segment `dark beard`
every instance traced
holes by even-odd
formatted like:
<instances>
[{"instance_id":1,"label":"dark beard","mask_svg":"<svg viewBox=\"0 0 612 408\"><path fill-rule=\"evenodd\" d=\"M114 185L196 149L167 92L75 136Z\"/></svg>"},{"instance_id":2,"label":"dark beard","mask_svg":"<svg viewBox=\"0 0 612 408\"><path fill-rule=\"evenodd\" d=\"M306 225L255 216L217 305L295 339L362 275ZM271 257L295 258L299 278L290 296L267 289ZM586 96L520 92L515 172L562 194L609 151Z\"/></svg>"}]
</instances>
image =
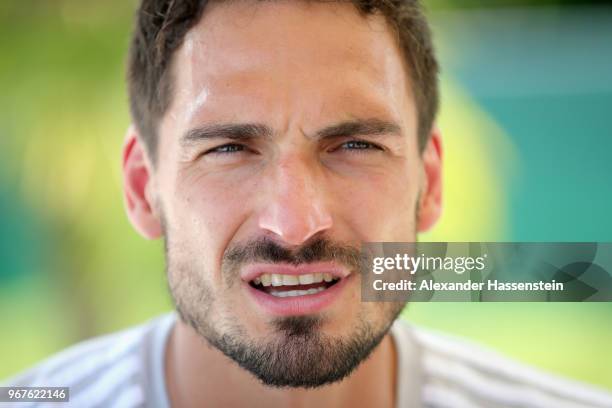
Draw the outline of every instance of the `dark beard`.
<instances>
[{"instance_id":1,"label":"dark beard","mask_svg":"<svg viewBox=\"0 0 612 408\"><path fill-rule=\"evenodd\" d=\"M342 380L354 371L371 353L380 343L403 308L403 305L397 305L390 311L390 316L385 321L389 323L383 328L376 331L364 319L359 319L358 326L349 339L326 336L319 332L320 318L308 316L289 317L276 319L273 323L281 337L265 344L258 344L248 339L238 331L229 331L222 335L201 325L193 326L194 319L186 319L182 310L178 308L179 315L211 345L255 376L265 385L277 387L293 387L314 388Z\"/></svg>"},{"instance_id":2,"label":"dark beard","mask_svg":"<svg viewBox=\"0 0 612 408\"><path fill-rule=\"evenodd\" d=\"M215 296L210 288L186 265L172 265L182 278L171 279L169 266L168 271L171 294L180 318L197 332L204 340L269 386L314 388L341 380L349 375L380 343L403 308L404 304L393 303L379 304L380 311L376 313L377 322L372 322L361 312L350 335L341 337L325 335L320 329L325 321L322 316L298 316L275 318L270 322L274 329L273 339L263 343L252 340L239 324L234 321L225 321L214 327L209 316L215 303ZM243 264L254 261L287 262L297 263L333 260L348 266L356 273L363 272L359 250L322 240L317 240L293 254L271 241L256 241L243 246L231 248L224 257L224 266L222 270L227 286L231 287L237 280L237 272ZM168 251L165 252L168 265L172 264Z\"/></svg>"}]
</instances>

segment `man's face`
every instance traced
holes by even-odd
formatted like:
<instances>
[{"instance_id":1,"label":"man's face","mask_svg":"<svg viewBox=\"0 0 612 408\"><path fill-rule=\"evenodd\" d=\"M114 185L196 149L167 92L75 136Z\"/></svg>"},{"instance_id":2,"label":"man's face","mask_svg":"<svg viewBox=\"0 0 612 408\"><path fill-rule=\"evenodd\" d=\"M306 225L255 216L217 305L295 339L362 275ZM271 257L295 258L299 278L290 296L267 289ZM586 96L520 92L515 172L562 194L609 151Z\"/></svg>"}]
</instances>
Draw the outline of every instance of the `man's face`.
<instances>
[{"instance_id":1,"label":"man's face","mask_svg":"<svg viewBox=\"0 0 612 408\"><path fill-rule=\"evenodd\" d=\"M161 122L157 165L152 176L151 189L158 215L163 218L170 289L182 318L212 344L270 385L315 386L343 378L378 344L401 309L401 304L360 302L360 243L371 241L415 241L417 199L425 183L422 162L417 147L417 115L407 71L391 28L381 16L362 17L351 5L282 1L211 3L200 22L188 34L173 59L173 102Z\"/></svg>"}]
</instances>

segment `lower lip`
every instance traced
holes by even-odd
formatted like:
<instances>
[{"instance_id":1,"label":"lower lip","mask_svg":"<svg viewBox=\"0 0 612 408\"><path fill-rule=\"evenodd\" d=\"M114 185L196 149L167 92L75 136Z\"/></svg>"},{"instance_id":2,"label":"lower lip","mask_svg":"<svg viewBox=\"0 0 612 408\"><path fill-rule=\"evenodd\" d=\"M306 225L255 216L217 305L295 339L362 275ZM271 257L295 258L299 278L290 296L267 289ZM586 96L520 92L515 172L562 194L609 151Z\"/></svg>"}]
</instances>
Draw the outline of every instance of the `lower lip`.
<instances>
[{"instance_id":1,"label":"lower lip","mask_svg":"<svg viewBox=\"0 0 612 408\"><path fill-rule=\"evenodd\" d=\"M284 316L305 315L319 312L330 306L341 294L348 281L352 279L352 274L347 277L342 279L332 286L327 289L315 294L289 297L277 297L260 290L253 288L250 284L245 283L248 292L263 309L270 314L278 316Z\"/></svg>"}]
</instances>

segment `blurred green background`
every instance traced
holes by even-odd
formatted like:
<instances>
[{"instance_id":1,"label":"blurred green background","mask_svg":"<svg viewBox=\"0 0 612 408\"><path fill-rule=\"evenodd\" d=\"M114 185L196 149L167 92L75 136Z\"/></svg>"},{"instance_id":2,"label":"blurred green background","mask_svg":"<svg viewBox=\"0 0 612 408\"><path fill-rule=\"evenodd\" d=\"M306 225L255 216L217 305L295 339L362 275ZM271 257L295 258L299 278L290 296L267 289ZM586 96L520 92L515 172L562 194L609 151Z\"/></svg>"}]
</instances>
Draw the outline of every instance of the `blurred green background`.
<instances>
[{"instance_id":1,"label":"blurred green background","mask_svg":"<svg viewBox=\"0 0 612 408\"><path fill-rule=\"evenodd\" d=\"M131 228L123 212L120 181L120 147L129 121L124 82L124 62L135 1L84 2L76 0L36 1L3 0L0 5L0 376L2 379L79 340L132 325L172 308L166 290L161 243L144 241ZM421 240L476 241L612 241L612 122L612 8L607 1L426 1L442 63L443 104L440 121L445 143L445 211L439 226ZM448 304L410 304L404 316L419 324L470 338L522 361L568 376L612 389L612 304Z\"/></svg>"}]
</instances>

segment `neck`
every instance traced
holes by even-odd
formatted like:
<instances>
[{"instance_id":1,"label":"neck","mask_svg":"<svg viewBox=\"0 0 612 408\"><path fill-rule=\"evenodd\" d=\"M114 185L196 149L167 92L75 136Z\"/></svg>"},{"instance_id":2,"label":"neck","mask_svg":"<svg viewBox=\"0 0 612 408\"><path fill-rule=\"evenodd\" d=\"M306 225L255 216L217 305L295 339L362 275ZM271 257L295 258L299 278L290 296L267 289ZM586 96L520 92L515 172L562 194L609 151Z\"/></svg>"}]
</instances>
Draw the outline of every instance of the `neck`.
<instances>
[{"instance_id":1,"label":"neck","mask_svg":"<svg viewBox=\"0 0 612 408\"><path fill-rule=\"evenodd\" d=\"M171 407L232 406L261 406L271 407L342 406L370 406L393 407L395 402L396 352L389 333L370 356L355 369L351 375L341 381L314 389L292 388L278 388L265 386L251 374L204 341L192 328L178 320L168 340L165 356L165 376L168 395Z\"/></svg>"}]
</instances>

